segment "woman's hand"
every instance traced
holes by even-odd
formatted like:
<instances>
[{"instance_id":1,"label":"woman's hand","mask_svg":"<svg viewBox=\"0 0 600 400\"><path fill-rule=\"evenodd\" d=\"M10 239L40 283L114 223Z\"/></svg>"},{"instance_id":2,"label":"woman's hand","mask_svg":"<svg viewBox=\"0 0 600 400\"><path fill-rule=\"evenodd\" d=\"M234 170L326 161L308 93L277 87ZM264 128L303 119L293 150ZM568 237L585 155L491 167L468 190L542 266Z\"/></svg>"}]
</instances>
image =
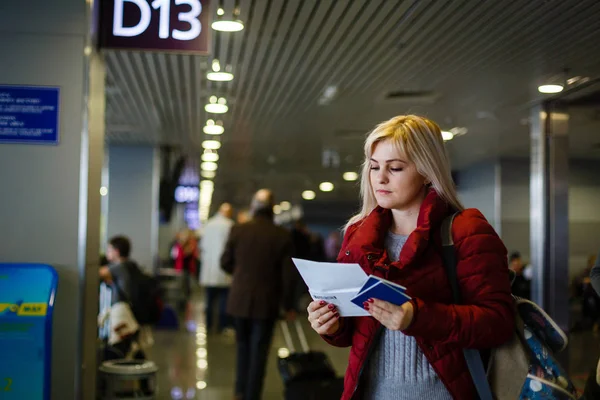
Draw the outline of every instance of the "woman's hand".
<instances>
[{"instance_id":1,"label":"woman's hand","mask_svg":"<svg viewBox=\"0 0 600 400\"><path fill-rule=\"evenodd\" d=\"M370 299L363 304L364 308L377 320L388 329L393 330L404 330L408 328L413 320L414 308L412 302L409 301L400 306L395 305L385 301L374 299Z\"/></svg>"},{"instance_id":2,"label":"woman's hand","mask_svg":"<svg viewBox=\"0 0 600 400\"><path fill-rule=\"evenodd\" d=\"M333 335L339 330L339 314L333 304L329 304L324 301L312 301L307 308L308 314L308 321L310 322L312 329L316 331L320 335Z\"/></svg>"}]
</instances>

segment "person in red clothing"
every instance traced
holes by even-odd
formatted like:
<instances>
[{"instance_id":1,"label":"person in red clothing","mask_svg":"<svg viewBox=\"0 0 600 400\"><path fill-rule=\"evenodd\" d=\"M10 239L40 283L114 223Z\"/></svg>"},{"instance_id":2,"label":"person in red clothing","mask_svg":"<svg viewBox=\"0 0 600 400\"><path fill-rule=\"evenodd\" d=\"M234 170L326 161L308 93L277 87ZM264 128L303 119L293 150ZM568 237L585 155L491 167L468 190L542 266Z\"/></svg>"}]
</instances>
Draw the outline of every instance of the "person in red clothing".
<instances>
[{"instance_id":1,"label":"person in red clothing","mask_svg":"<svg viewBox=\"0 0 600 400\"><path fill-rule=\"evenodd\" d=\"M396 117L377 126L366 139L361 188L362 211L348 222L338 262L359 263L366 273L382 277L405 286L412 300L399 307L373 298L364 304L371 317L341 318L332 304L314 301L308 307L308 319L313 329L332 345L351 348L342 399L477 399L476 391L463 355L463 348L488 349L499 346L509 340L514 329L514 311L510 288L506 248L494 230L477 209L464 209L457 196L440 128L433 122L425 118L410 115ZM440 228L444 218L456 212L452 232L457 262L457 273L462 299L462 304L453 304L451 288L442 259Z\"/></svg>"},{"instance_id":2,"label":"person in red clothing","mask_svg":"<svg viewBox=\"0 0 600 400\"><path fill-rule=\"evenodd\" d=\"M186 303L190 299L192 277L196 277L196 272L199 255L198 248L198 242L193 232L189 229L185 229L178 234L176 242L172 250L172 256L175 261L175 270L183 272L183 289ZM181 308L185 307L185 303L181 303Z\"/></svg>"}]
</instances>

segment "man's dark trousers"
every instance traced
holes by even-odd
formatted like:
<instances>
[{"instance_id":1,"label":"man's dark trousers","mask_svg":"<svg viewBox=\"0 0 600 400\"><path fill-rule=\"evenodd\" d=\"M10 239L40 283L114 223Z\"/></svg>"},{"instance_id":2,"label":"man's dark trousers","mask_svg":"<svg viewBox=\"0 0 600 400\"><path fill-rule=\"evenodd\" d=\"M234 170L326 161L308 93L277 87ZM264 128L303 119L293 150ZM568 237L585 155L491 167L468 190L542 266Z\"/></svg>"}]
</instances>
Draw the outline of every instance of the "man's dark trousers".
<instances>
[{"instance_id":1,"label":"man's dark trousers","mask_svg":"<svg viewBox=\"0 0 600 400\"><path fill-rule=\"evenodd\" d=\"M264 381L266 367L275 324L275 320L269 319L258 319L236 318L235 323L236 331L237 353L236 387L235 385L236 396L240 397L244 400L260 400Z\"/></svg>"}]
</instances>

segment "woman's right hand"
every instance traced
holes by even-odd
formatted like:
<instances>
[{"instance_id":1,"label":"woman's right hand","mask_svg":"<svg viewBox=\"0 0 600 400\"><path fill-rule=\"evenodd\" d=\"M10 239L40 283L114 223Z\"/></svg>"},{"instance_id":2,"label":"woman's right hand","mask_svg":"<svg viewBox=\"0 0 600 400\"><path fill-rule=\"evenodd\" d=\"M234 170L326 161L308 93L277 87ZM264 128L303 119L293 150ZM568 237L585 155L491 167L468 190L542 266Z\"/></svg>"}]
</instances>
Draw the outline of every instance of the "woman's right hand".
<instances>
[{"instance_id":1,"label":"woman's right hand","mask_svg":"<svg viewBox=\"0 0 600 400\"><path fill-rule=\"evenodd\" d=\"M310 322L312 329L316 331L320 335L334 335L339 329L340 325L339 318L339 314L334 305L323 301L312 301L307 308L308 314L308 321Z\"/></svg>"}]
</instances>

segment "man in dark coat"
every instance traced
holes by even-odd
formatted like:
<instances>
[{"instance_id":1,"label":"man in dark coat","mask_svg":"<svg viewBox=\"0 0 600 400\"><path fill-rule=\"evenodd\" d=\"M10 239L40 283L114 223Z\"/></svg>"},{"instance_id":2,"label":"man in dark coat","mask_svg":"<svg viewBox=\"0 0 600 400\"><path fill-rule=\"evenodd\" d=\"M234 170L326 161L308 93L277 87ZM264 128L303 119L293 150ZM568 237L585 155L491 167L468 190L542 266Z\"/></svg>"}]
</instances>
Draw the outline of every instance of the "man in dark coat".
<instances>
[{"instance_id":1,"label":"man in dark coat","mask_svg":"<svg viewBox=\"0 0 600 400\"><path fill-rule=\"evenodd\" d=\"M290 233L273 223L274 198L271 191L262 188L255 195L250 206L253 217L250 221L233 227L221 260L222 269L233 275L228 301L227 312L234 317L236 331L237 353L237 363L235 393L236 399L257 400L261 398L264 375L275 324L282 307L287 313L288 321L295 318L293 303L293 285L294 267L291 260L293 249Z\"/></svg>"}]
</instances>

